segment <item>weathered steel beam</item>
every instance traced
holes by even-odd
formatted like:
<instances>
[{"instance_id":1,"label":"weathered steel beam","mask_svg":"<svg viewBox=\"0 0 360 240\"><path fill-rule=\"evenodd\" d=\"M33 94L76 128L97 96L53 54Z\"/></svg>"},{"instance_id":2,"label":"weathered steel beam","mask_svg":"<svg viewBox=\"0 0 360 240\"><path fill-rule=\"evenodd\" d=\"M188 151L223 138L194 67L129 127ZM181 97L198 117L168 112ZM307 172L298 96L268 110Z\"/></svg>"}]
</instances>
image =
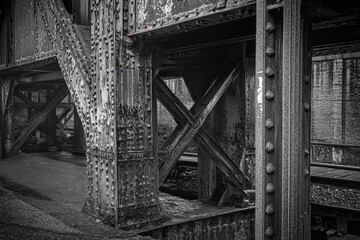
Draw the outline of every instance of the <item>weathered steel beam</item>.
<instances>
[{"instance_id":1,"label":"weathered steel beam","mask_svg":"<svg viewBox=\"0 0 360 240\"><path fill-rule=\"evenodd\" d=\"M66 86L62 87L60 87L56 90L52 96L51 100L45 104L42 111L35 114L34 114L28 122L28 126L20 132L20 134L13 144L11 146L7 154L10 157L16 154L17 152L26 141L31 133L44 121L49 113L67 96L68 92L68 90Z\"/></svg>"},{"instance_id":2,"label":"weathered steel beam","mask_svg":"<svg viewBox=\"0 0 360 240\"><path fill-rule=\"evenodd\" d=\"M310 180L309 169L310 123L309 118L310 98L311 47L309 39L310 25L305 20L305 16L301 10L301 0L291 0L285 1L277 8L273 8L275 1L270 0L262 1L258 0L257 5L256 74L256 199L256 210L255 239L310 239L310 222L309 189Z\"/></svg>"},{"instance_id":3,"label":"weathered steel beam","mask_svg":"<svg viewBox=\"0 0 360 240\"><path fill-rule=\"evenodd\" d=\"M210 0L204 1L198 0L190 4L179 2L156 2L154 8L154 4L146 1L141 1L137 2L138 6L134 14L137 23L135 29L129 33L129 36L137 36L145 39L149 39L157 37L163 37L171 34L185 32L192 30L203 28L230 21L251 17L255 15L255 0L239 1L226 1ZM170 11L164 12L164 9L170 9ZM146 17L143 16L146 12Z\"/></svg>"},{"instance_id":4,"label":"weathered steel beam","mask_svg":"<svg viewBox=\"0 0 360 240\"><path fill-rule=\"evenodd\" d=\"M17 89L14 91L14 95L19 98L23 101L29 106L33 108L37 111L40 112L41 110L41 106L39 106L35 103L32 101Z\"/></svg>"},{"instance_id":5,"label":"weathered steel beam","mask_svg":"<svg viewBox=\"0 0 360 240\"><path fill-rule=\"evenodd\" d=\"M27 73L21 74L21 77L25 77L29 79L30 77L31 81L30 83L41 83L45 81L47 82L52 81L57 82L55 81L64 79L62 72L59 70L60 71L55 71L43 73L47 70L29 70L29 72ZM36 72L38 71L42 71L42 73Z\"/></svg>"},{"instance_id":6,"label":"weathered steel beam","mask_svg":"<svg viewBox=\"0 0 360 240\"><path fill-rule=\"evenodd\" d=\"M4 87L3 80L0 75L0 80L2 83L0 89L0 100L1 98L0 105L0 158L1 160L4 156L5 150L5 125L6 121L5 118L5 114L3 110L3 106L5 106L5 110L7 105L6 99L7 98L3 96L5 91L4 92ZM5 105L4 103L5 101Z\"/></svg>"},{"instance_id":7,"label":"weathered steel beam","mask_svg":"<svg viewBox=\"0 0 360 240\"><path fill-rule=\"evenodd\" d=\"M74 110L74 106L72 105L68 107L67 107L63 113L57 118L57 121L60 122L63 118L67 116L69 112Z\"/></svg>"},{"instance_id":8,"label":"weathered steel beam","mask_svg":"<svg viewBox=\"0 0 360 240\"><path fill-rule=\"evenodd\" d=\"M214 138L210 135L202 128L200 128L194 139L202 150L207 153L212 161L219 167L243 195L246 195L244 189L248 183L247 179L244 175L239 169L234 162L219 145ZM160 79L155 83L157 84L158 98L162 103L168 110L179 122L183 127L189 122L194 122L195 119L191 113L186 108L183 104L171 91L163 81ZM161 166L165 162L165 158L159 165Z\"/></svg>"},{"instance_id":9,"label":"weathered steel beam","mask_svg":"<svg viewBox=\"0 0 360 240\"><path fill-rule=\"evenodd\" d=\"M65 115L66 119L65 117L64 123L58 123L57 126L59 129L59 131L63 131L66 128L67 124L74 115L74 108L69 109L71 110L70 114Z\"/></svg>"},{"instance_id":10,"label":"weathered steel beam","mask_svg":"<svg viewBox=\"0 0 360 240\"><path fill-rule=\"evenodd\" d=\"M177 160L185 150L188 145L200 129L202 125L206 118L229 85L240 73L240 65L237 65L233 70L227 77L222 79L218 78L212 85L209 89L199 101L198 100L199 104L196 104L195 111L195 118L193 122L187 122L176 138L170 146L170 150L169 154L165 158L164 163L160 166L159 175L159 182L162 183L165 179L175 164Z\"/></svg>"}]
</instances>

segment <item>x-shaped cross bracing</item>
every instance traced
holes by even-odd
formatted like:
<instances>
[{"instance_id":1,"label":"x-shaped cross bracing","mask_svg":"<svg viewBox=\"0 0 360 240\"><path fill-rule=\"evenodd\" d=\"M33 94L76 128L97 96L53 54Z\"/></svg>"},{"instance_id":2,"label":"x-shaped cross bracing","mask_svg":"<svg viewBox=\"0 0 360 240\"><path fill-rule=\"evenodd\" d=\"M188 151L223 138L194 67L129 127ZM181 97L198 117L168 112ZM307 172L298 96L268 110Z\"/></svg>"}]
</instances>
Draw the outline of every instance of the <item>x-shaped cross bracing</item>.
<instances>
[{"instance_id":1,"label":"x-shaped cross bracing","mask_svg":"<svg viewBox=\"0 0 360 240\"><path fill-rule=\"evenodd\" d=\"M155 77L155 81L157 92L157 96L160 101L173 116L178 123L178 125L170 136L166 142L168 143L168 150L164 156L160 161L159 168L159 178L160 184L163 183L169 173L188 146L192 139L196 141L198 145L209 157L224 173L230 181L241 194L246 195L244 188L248 182L248 178L243 174L235 163L218 144L215 139L202 128L203 123L209 114L223 94L232 81L238 77L240 73L241 65L238 63L228 76L224 77L218 77L212 84L200 100L195 103L193 107L189 110L183 104L172 92L167 86L159 74Z\"/></svg>"}]
</instances>

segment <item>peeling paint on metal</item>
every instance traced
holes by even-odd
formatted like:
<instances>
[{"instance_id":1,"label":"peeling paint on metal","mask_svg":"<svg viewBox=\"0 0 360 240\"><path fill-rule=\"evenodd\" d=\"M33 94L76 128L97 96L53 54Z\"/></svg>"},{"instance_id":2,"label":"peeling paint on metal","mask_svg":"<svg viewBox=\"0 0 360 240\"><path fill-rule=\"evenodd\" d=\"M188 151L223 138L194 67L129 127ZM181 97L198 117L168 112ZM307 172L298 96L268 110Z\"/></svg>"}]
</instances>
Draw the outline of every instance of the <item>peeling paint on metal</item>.
<instances>
[{"instance_id":1,"label":"peeling paint on metal","mask_svg":"<svg viewBox=\"0 0 360 240\"><path fill-rule=\"evenodd\" d=\"M222 4L221 3L221 7L218 0L201 0L193 1L183 0L179 1L167 0L138 0L137 3L137 10L136 17L137 27L136 31L154 28L171 24L175 24L179 22L204 15L215 13L219 11L228 10L237 8L255 3L256 2L253 0L227 1L226 5Z\"/></svg>"}]
</instances>

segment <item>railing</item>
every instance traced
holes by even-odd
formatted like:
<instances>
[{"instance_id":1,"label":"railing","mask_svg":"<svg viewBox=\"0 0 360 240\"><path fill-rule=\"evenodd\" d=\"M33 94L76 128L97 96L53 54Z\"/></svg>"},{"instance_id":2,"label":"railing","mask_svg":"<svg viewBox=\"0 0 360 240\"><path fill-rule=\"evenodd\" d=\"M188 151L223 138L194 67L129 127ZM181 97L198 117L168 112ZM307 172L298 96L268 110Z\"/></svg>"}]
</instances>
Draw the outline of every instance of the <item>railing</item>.
<instances>
[{"instance_id":1,"label":"railing","mask_svg":"<svg viewBox=\"0 0 360 240\"><path fill-rule=\"evenodd\" d=\"M342 169L354 170L358 171L360 168L360 145L356 144L342 143L337 143L315 142L311 142L311 165L313 166L332 167Z\"/></svg>"}]
</instances>

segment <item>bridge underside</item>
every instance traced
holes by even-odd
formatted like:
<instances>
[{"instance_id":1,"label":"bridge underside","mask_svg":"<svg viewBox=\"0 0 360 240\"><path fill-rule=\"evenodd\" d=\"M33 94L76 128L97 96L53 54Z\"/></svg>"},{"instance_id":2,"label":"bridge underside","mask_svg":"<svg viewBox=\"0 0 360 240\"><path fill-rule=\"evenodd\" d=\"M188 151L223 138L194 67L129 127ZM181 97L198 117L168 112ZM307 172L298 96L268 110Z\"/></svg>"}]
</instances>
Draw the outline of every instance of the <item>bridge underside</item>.
<instances>
[{"instance_id":1,"label":"bridge underside","mask_svg":"<svg viewBox=\"0 0 360 240\"><path fill-rule=\"evenodd\" d=\"M1 151L4 158L14 156L35 130L44 128L51 141L56 141L56 135L66 130L66 122L71 114L76 116L74 148L87 155L87 183L88 197L83 210L108 224L125 229L135 229L139 232L157 238L171 239L175 236L186 237L189 230L197 234L193 239L268 239L310 239L310 129L312 73L312 62L359 57L360 47L359 20L359 4L355 1L273 1L241 1L197 0L193 4L174 1L156 3L156 8L146 1L86 1L72 5L71 12L67 1L51 0L47 1L39 0L31 1L19 0L19 2L4 1L1 6L0 22L3 26L1 36L7 38L1 44L0 74L2 85ZM204 209L193 215L184 210L184 220L169 209L169 198L160 197L159 188L173 172L179 158L194 142L198 150L198 197ZM158 139L158 101L174 119L175 126L165 139ZM170 79L179 79L183 81L194 104L189 107L172 90L166 83ZM16 105L30 110L25 126L16 136L13 132L14 110ZM24 16L13 12L22 4L35 14L31 16L34 30L25 35ZM33 101L29 92L43 88L47 95L44 104ZM219 211L213 209L223 205L238 205L235 211L225 206ZM33 49L25 48L28 40L36 43ZM55 111L62 103L63 111L57 116ZM77 13L82 7L87 9L87 15ZM69 94L70 99L65 106L64 101Z\"/></svg>"}]
</instances>

